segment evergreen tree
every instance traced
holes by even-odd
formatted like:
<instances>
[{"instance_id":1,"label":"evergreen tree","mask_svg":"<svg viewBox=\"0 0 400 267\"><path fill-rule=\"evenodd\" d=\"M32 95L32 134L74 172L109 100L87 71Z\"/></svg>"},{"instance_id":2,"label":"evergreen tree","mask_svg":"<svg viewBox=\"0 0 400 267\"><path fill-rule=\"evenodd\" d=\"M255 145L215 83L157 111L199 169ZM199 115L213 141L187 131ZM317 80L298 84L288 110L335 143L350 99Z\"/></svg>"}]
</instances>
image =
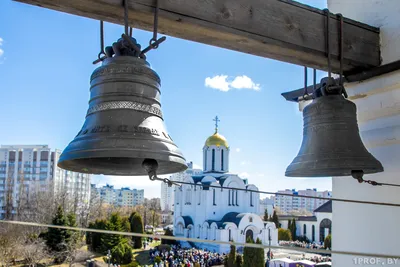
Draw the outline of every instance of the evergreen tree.
<instances>
[{"instance_id":1,"label":"evergreen tree","mask_svg":"<svg viewBox=\"0 0 400 267\"><path fill-rule=\"evenodd\" d=\"M243 267L256 267L251 265L253 264L252 260L254 257L254 252L252 247L249 247L245 246L243 252ZM249 236L248 235L246 242L247 243L254 243L252 238Z\"/></svg>"},{"instance_id":2,"label":"evergreen tree","mask_svg":"<svg viewBox=\"0 0 400 267\"><path fill-rule=\"evenodd\" d=\"M265 221L269 221L269 219L267 207L264 212L264 215L263 220Z\"/></svg>"},{"instance_id":3,"label":"evergreen tree","mask_svg":"<svg viewBox=\"0 0 400 267\"><path fill-rule=\"evenodd\" d=\"M291 224L292 225L292 229L291 233L293 241L294 240L296 240L296 236L297 238L296 233L297 230L296 225L296 221L294 217L293 220Z\"/></svg>"},{"instance_id":4,"label":"evergreen tree","mask_svg":"<svg viewBox=\"0 0 400 267\"><path fill-rule=\"evenodd\" d=\"M66 233L66 243L72 245L77 243L79 239L79 232L77 231L71 230L67 230ZM77 227L77 223L76 216L74 213L69 213L67 216L66 221L67 225L71 227Z\"/></svg>"},{"instance_id":5,"label":"evergreen tree","mask_svg":"<svg viewBox=\"0 0 400 267\"><path fill-rule=\"evenodd\" d=\"M132 262L133 257L132 248L126 243L119 243L118 245L114 247L111 251L111 263L116 264L128 264Z\"/></svg>"},{"instance_id":6,"label":"evergreen tree","mask_svg":"<svg viewBox=\"0 0 400 267\"><path fill-rule=\"evenodd\" d=\"M161 240L161 244L163 244L176 245L177 243L177 241L176 240L162 239ZM165 231L164 235L167 236L173 236L173 231L168 228Z\"/></svg>"},{"instance_id":7,"label":"evergreen tree","mask_svg":"<svg viewBox=\"0 0 400 267\"><path fill-rule=\"evenodd\" d=\"M69 235L67 230L63 229L53 228L49 228L47 233L46 236L46 244L51 251L57 252L64 251L66 248L65 243L66 245L66 239L67 239ZM54 225L63 226L67 226L67 220L65 217L64 212L60 204L57 209L56 213L52 221L53 226Z\"/></svg>"},{"instance_id":8,"label":"evergreen tree","mask_svg":"<svg viewBox=\"0 0 400 267\"><path fill-rule=\"evenodd\" d=\"M243 263L243 259L242 255L238 254L236 255L235 266L238 267L242 267Z\"/></svg>"},{"instance_id":9,"label":"evergreen tree","mask_svg":"<svg viewBox=\"0 0 400 267\"><path fill-rule=\"evenodd\" d=\"M264 267L265 265L265 253L263 248L254 248L255 252L254 267ZM260 239L258 238L257 237L256 244L262 244L262 243Z\"/></svg>"},{"instance_id":10,"label":"evergreen tree","mask_svg":"<svg viewBox=\"0 0 400 267\"><path fill-rule=\"evenodd\" d=\"M122 216L122 225L125 233L126 232L131 232L130 217L128 217L124 216L123 218Z\"/></svg>"},{"instance_id":11,"label":"evergreen tree","mask_svg":"<svg viewBox=\"0 0 400 267\"><path fill-rule=\"evenodd\" d=\"M243 256L243 267L264 267L265 265L265 259L264 250L263 248L259 248L247 247L245 245ZM254 243L253 239L249 237L248 236L247 243ZM257 237L256 243L258 244L262 244L261 240Z\"/></svg>"},{"instance_id":12,"label":"evergreen tree","mask_svg":"<svg viewBox=\"0 0 400 267\"><path fill-rule=\"evenodd\" d=\"M277 229L280 228L280 225L277 213L276 214L276 210L274 210L272 217L272 222L274 222L276 226Z\"/></svg>"},{"instance_id":13,"label":"evergreen tree","mask_svg":"<svg viewBox=\"0 0 400 267\"><path fill-rule=\"evenodd\" d=\"M130 215L129 219L131 232L135 233L139 233L143 234L144 232L143 223L142 218L140 214L136 212L134 212ZM142 238L140 237L133 236L132 239L134 248L141 248L142 246Z\"/></svg>"},{"instance_id":14,"label":"evergreen tree","mask_svg":"<svg viewBox=\"0 0 400 267\"><path fill-rule=\"evenodd\" d=\"M227 266L230 267L235 267L236 253L236 247L235 245L231 245L230 248L230 253L228 255Z\"/></svg>"},{"instance_id":15,"label":"evergreen tree","mask_svg":"<svg viewBox=\"0 0 400 267\"><path fill-rule=\"evenodd\" d=\"M105 252L110 249L110 250L117 246L121 243L127 243L128 240L123 236L116 234L105 234L101 236L102 250L104 252ZM117 213L112 213L110 218L107 222L105 228L105 230L121 232L125 231L124 230L123 224L121 216Z\"/></svg>"},{"instance_id":16,"label":"evergreen tree","mask_svg":"<svg viewBox=\"0 0 400 267\"><path fill-rule=\"evenodd\" d=\"M290 241L292 240L291 231L288 229L279 228L278 231L278 240L281 241Z\"/></svg>"},{"instance_id":17,"label":"evergreen tree","mask_svg":"<svg viewBox=\"0 0 400 267\"><path fill-rule=\"evenodd\" d=\"M291 220L288 220L288 225L287 229L291 231L292 233L292 229Z\"/></svg>"},{"instance_id":18,"label":"evergreen tree","mask_svg":"<svg viewBox=\"0 0 400 267\"><path fill-rule=\"evenodd\" d=\"M101 241L102 237L106 235L106 234L99 233L95 232L87 232L86 241L92 251L97 252L103 252L102 250ZM106 230L107 221L103 219L104 220L97 220L93 223L89 223L89 228L94 229Z\"/></svg>"},{"instance_id":19,"label":"evergreen tree","mask_svg":"<svg viewBox=\"0 0 400 267\"><path fill-rule=\"evenodd\" d=\"M330 234L328 235L327 235L324 241L324 248L327 249L331 249L332 243L331 238L331 234Z\"/></svg>"}]
</instances>

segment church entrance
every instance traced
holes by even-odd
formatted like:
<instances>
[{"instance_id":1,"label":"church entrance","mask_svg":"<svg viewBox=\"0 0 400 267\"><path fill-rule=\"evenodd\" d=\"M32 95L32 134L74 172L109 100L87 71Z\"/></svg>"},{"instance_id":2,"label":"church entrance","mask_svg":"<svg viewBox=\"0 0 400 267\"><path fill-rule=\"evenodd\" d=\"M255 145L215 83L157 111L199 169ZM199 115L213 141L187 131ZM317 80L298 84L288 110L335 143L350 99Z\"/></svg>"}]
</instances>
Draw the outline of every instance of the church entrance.
<instances>
[{"instance_id":1,"label":"church entrance","mask_svg":"<svg viewBox=\"0 0 400 267\"><path fill-rule=\"evenodd\" d=\"M246 231L246 242L248 242L249 237L254 243L254 235L252 230L250 229Z\"/></svg>"},{"instance_id":2,"label":"church entrance","mask_svg":"<svg viewBox=\"0 0 400 267\"><path fill-rule=\"evenodd\" d=\"M326 236L331 233L331 225L332 223L330 219L325 218L325 219L322 220L320 224L320 242L324 242Z\"/></svg>"}]
</instances>

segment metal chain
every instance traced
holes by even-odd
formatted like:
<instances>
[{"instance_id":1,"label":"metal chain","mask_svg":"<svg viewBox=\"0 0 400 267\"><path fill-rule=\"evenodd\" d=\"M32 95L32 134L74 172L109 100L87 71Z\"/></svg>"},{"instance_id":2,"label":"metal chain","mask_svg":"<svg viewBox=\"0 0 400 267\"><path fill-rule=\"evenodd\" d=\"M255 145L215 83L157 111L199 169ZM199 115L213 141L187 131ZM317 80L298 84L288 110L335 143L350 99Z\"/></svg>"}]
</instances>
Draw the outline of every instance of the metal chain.
<instances>
[{"instance_id":1,"label":"metal chain","mask_svg":"<svg viewBox=\"0 0 400 267\"><path fill-rule=\"evenodd\" d=\"M129 25L128 16L128 0L122 0L124 1L123 6L124 4L124 21L125 33L128 37L129 32L128 29Z\"/></svg>"},{"instance_id":2,"label":"metal chain","mask_svg":"<svg viewBox=\"0 0 400 267\"><path fill-rule=\"evenodd\" d=\"M152 45L152 44L154 45L153 49L157 49L158 48L158 44L156 45L153 44L157 41L158 26L158 22L159 4L159 0L156 0L156 5L154 13L154 17L153 32L153 37L150 41L149 44Z\"/></svg>"},{"instance_id":3,"label":"metal chain","mask_svg":"<svg viewBox=\"0 0 400 267\"><path fill-rule=\"evenodd\" d=\"M157 40L158 30L158 22L159 4L159 0L156 0L156 4L154 12L154 17L153 32L153 36L150 40L149 42L149 46L143 50L140 57L145 59L146 58L145 54L149 51L153 49L157 49L161 43L165 41L166 39L166 37L164 36L158 39Z\"/></svg>"},{"instance_id":4,"label":"metal chain","mask_svg":"<svg viewBox=\"0 0 400 267\"><path fill-rule=\"evenodd\" d=\"M308 67L304 66L304 89L303 96L304 100L306 100L310 97L309 96L307 89L307 83L308 85L307 78L307 68Z\"/></svg>"},{"instance_id":5,"label":"metal chain","mask_svg":"<svg viewBox=\"0 0 400 267\"><path fill-rule=\"evenodd\" d=\"M105 56L104 47L104 22L102 21L100 21L100 51L98 55L98 59L101 60L101 56Z\"/></svg>"},{"instance_id":6,"label":"metal chain","mask_svg":"<svg viewBox=\"0 0 400 267\"><path fill-rule=\"evenodd\" d=\"M330 32L329 28L330 18L330 14L329 9L324 9L324 10L326 14L326 29L325 33L326 37L326 47L328 62L328 74L329 80L331 77L331 59L330 42Z\"/></svg>"},{"instance_id":7,"label":"metal chain","mask_svg":"<svg viewBox=\"0 0 400 267\"><path fill-rule=\"evenodd\" d=\"M400 185L396 184L386 183L382 183L371 180L365 180L362 178L358 178L359 183L365 183L375 186L387 186L400 187Z\"/></svg>"},{"instance_id":8,"label":"metal chain","mask_svg":"<svg viewBox=\"0 0 400 267\"><path fill-rule=\"evenodd\" d=\"M313 69L313 92L315 92L316 88L316 69Z\"/></svg>"},{"instance_id":9,"label":"metal chain","mask_svg":"<svg viewBox=\"0 0 400 267\"><path fill-rule=\"evenodd\" d=\"M343 85L343 70L344 46L344 37L343 24L344 26L343 19L343 15L341 14L337 14L337 16L339 19L339 50L340 56L339 54L340 60L340 71L339 76L340 74L339 80L339 84L342 88L342 93L346 99L348 96L348 95Z\"/></svg>"}]
</instances>

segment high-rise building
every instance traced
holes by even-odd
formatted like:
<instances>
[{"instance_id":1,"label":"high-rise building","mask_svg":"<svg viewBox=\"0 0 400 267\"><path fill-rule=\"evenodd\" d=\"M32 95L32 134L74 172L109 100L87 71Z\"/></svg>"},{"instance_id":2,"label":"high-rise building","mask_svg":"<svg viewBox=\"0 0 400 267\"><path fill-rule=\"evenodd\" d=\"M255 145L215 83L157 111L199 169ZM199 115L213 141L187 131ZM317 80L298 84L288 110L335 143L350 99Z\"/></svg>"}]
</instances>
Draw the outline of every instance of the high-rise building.
<instances>
[{"instance_id":1,"label":"high-rise building","mask_svg":"<svg viewBox=\"0 0 400 267\"><path fill-rule=\"evenodd\" d=\"M299 211L304 210L311 213L316 209L323 204L329 200L320 199L306 198L300 196L312 196L317 197L332 198L332 192L327 190L323 191L319 191L315 188L313 189L299 190L291 189L293 190L287 189L278 191L277 193L287 194L291 196L281 195L277 195L275 198L275 206L279 208L282 213L288 213L292 211Z\"/></svg>"},{"instance_id":2,"label":"high-rise building","mask_svg":"<svg viewBox=\"0 0 400 267\"><path fill-rule=\"evenodd\" d=\"M161 183L161 207L162 211L173 211L174 197L174 187L170 187L165 183ZM202 171L201 169L193 169L193 162L189 162L191 163L187 163L188 169L187 169L183 172L176 173L170 176L169 179L173 181L178 181L176 182L182 181L186 178L184 177L189 177L193 175L197 175L203 172Z\"/></svg>"},{"instance_id":3,"label":"high-rise building","mask_svg":"<svg viewBox=\"0 0 400 267\"><path fill-rule=\"evenodd\" d=\"M46 192L54 196L63 194L62 198L73 201L74 205L88 204L90 197L90 183L91 175L67 171L57 167L58 160L61 154L61 150L52 150L46 145L2 145L0 148L0 219L7 217L12 217L17 214L17 208L20 204L23 198L28 201L33 196L42 192Z\"/></svg>"},{"instance_id":4,"label":"high-rise building","mask_svg":"<svg viewBox=\"0 0 400 267\"><path fill-rule=\"evenodd\" d=\"M275 197L273 196L269 197L267 197L263 199L260 199L260 206L259 204L260 209L259 214L263 217L265 213L265 210L267 210L268 214L268 216L272 216L273 215L274 207L274 201Z\"/></svg>"},{"instance_id":5,"label":"high-rise building","mask_svg":"<svg viewBox=\"0 0 400 267\"><path fill-rule=\"evenodd\" d=\"M98 188L92 183L91 189L94 194L98 195L102 203L109 204L117 206L126 207L133 207L144 203L144 190L132 189L126 187L119 189L115 189L113 185L108 185Z\"/></svg>"}]
</instances>

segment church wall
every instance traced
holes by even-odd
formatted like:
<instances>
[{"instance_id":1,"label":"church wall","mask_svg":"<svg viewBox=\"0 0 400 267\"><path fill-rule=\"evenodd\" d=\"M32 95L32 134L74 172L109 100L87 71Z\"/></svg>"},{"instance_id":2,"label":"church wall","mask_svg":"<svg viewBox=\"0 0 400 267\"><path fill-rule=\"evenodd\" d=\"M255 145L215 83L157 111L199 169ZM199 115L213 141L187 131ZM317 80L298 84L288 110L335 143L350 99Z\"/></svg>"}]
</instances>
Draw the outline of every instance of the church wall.
<instances>
[{"instance_id":1,"label":"church wall","mask_svg":"<svg viewBox=\"0 0 400 267\"><path fill-rule=\"evenodd\" d=\"M204 171L207 172L212 172L212 150L214 149L215 153L214 170L216 172L228 172L229 170L229 148L218 146L213 145L208 147L206 145L203 149L203 163ZM224 151L223 168L221 168L222 166L222 156L221 151L223 150Z\"/></svg>"}]
</instances>

